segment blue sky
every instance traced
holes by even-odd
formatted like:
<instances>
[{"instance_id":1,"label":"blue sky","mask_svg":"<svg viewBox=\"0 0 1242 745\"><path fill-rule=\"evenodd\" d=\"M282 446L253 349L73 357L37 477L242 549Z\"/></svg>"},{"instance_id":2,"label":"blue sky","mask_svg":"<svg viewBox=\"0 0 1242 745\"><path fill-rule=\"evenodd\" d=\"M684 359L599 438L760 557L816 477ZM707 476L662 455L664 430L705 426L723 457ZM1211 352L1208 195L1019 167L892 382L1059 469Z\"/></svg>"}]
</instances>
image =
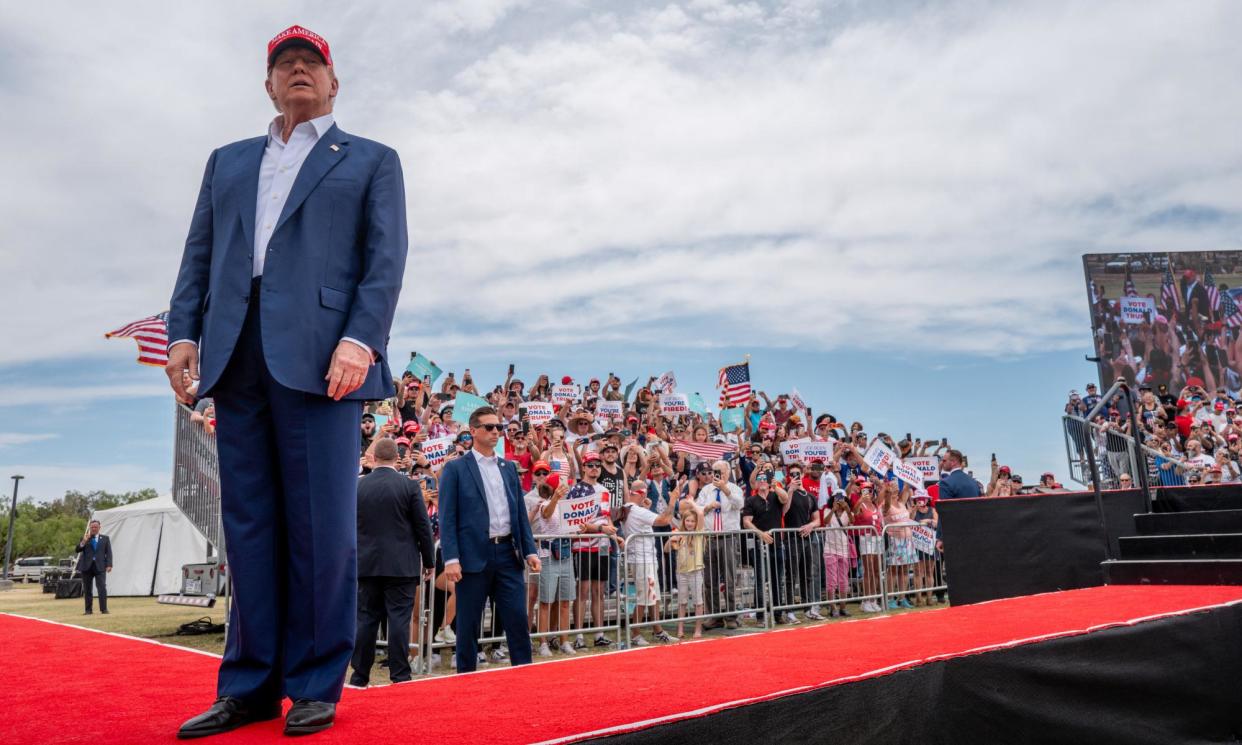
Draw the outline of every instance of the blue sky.
<instances>
[{"instance_id":1,"label":"blue sky","mask_svg":"<svg viewBox=\"0 0 1242 745\"><path fill-rule=\"evenodd\" d=\"M412 250L390 350L396 359L417 348L449 368L469 367L490 383L511 359L528 380L543 371L585 377L614 370L626 378L675 369L686 390L710 391L717 368L750 352L757 386L773 392L796 385L818 409L898 434L948 436L982 467L993 450L1025 475L1065 470L1057 420L1066 392L1087 382L1089 333L1080 255L1087 252L1234 249L1242 221L1241 46L1242 5L1228 2L837 2L698 0L597 4L552 0L433 0L411 6L328 3L86 6L22 5L0 9L0 106L7 149L0 198L0 475L25 472L24 492L50 498L68 489L168 489L172 409L159 371L135 366L131 342L103 340L102 332L165 308L204 162L213 146L262 133L273 114L262 88L265 41L292 22L302 23L329 38L342 84L335 115L344 130L392 144L403 157Z\"/></svg>"}]
</instances>

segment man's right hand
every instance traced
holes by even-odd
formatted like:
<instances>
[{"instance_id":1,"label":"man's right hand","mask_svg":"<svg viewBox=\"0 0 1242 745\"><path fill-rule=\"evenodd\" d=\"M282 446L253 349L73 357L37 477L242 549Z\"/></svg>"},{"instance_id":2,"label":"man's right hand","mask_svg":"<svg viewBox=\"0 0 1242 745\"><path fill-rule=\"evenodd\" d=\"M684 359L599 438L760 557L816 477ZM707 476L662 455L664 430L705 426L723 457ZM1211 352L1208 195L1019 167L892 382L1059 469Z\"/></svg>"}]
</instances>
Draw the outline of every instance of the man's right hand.
<instances>
[{"instance_id":1,"label":"man's right hand","mask_svg":"<svg viewBox=\"0 0 1242 745\"><path fill-rule=\"evenodd\" d=\"M197 381L199 377L198 350L197 345L187 342L175 344L169 351L165 371L174 392L178 401L187 405L194 405L194 396L187 390L186 379L186 372L191 380Z\"/></svg>"},{"instance_id":2,"label":"man's right hand","mask_svg":"<svg viewBox=\"0 0 1242 745\"><path fill-rule=\"evenodd\" d=\"M459 582L462 578L462 572L460 563L447 564L444 571L444 575L447 580L451 582Z\"/></svg>"}]
</instances>

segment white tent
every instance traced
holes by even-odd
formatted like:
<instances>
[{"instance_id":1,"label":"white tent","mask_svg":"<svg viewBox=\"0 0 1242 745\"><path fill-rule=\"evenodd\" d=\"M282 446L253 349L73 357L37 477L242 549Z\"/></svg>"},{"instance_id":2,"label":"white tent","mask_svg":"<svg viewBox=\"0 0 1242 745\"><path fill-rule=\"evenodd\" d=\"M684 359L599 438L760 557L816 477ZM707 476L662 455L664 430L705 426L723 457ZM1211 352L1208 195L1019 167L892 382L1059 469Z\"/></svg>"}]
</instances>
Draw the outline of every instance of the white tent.
<instances>
[{"instance_id":1,"label":"white tent","mask_svg":"<svg viewBox=\"0 0 1242 745\"><path fill-rule=\"evenodd\" d=\"M183 564L205 561L207 554L207 540L175 505L171 496L161 496L98 512L91 517L101 522L101 532L111 538L114 569L107 578L108 594L118 596L142 596L180 592Z\"/></svg>"}]
</instances>

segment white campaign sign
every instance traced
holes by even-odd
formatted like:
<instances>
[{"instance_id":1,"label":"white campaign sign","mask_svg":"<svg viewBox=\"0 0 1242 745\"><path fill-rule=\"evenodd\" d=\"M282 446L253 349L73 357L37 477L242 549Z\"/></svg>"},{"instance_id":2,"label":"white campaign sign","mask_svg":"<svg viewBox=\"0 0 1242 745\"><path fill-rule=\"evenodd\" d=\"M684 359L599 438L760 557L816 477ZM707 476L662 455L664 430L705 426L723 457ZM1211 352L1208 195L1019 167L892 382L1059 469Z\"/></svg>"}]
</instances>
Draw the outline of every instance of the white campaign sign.
<instances>
[{"instance_id":1,"label":"white campaign sign","mask_svg":"<svg viewBox=\"0 0 1242 745\"><path fill-rule=\"evenodd\" d=\"M660 407L663 415L667 416L688 415L690 412L688 398L685 394L675 393L665 393L660 395Z\"/></svg>"},{"instance_id":2,"label":"white campaign sign","mask_svg":"<svg viewBox=\"0 0 1242 745\"><path fill-rule=\"evenodd\" d=\"M552 404L548 402L535 401L521 403L521 407L526 409L528 413L529 421L532 426L544 424L554 417L554 409Z\"/></svg>"},{"instance_id":3,"label":"white campaign sign","mask_svg":"<svg viewBox=\"0 0 1242 745\"><path fill-rule=\"evenodd\" d=\"M596 418L600 420L605 420L615 418L621 418L623 415L623 402L619 401L614 401L598 400L596 408Z\"/></svg>"},{"instance_id":4,"label":"white campaign sign","mask_svg":"<svg viewBox=\"0 0 1242 745\"><path fill-rule=\"evenodd\" d=\"M906 461L896 461L893 465L895 475L901 480L915 488L922 488L924 479L923 472L916 466Z\"/></svg>"},{"instance_id":5,"label":"white campaign sign","mask_svg":"<svg viewBox=\"0 0 1242 745\"><path fill-rule=\"evenodd\" d=\"M578 399L578 388L574 385L557 385L552 388L552 401L557 404L571 403Z\"/></svg>"},{"instance_id":6,"label":"white campaign sign","mask_svg":"<svg viewBox=\"0 0 1242 745\"><path fill-rule=\"evenodd\" d=\"M663 393L673 393L676 389L677 383L674 372L670 370L659 377L655 384L655 389Z\"/></svg>"},{"instance_id":7,"label":"white campaign sign","mask_svg":"<svg viewBox=\"0 0 1242 745\"><path fill-rule=\"evenodd\" d=\"M1154 319L1156 314L1155 302L1152 298L1131 296L1126 296L1119 299L1121 317L1126 324L1137 324L1146 323L1150 319Z\"/></svg>"},{"instance_id":8,"label":"white campaign sign","mask_svg":"<svg viewBox=\"0 0 1242 745\"><path fill-rule=\"evenodd\" d=\"M914 544L917 551L924 554L935 554L935 531L928 526L920 524L921 525L912 526L911 531Z\"/></svg>"},{"instance_id":9,"label":"white campaign sign","mask_svg":"<svg viewBox=\"0 0 1242 745\"><path fill-rule=\"evenodd\" d=\"M789 440L781 443L779 447L783 462L787 465L794 463L801 462L803 453L802 448L807 445L812 443L807 437L794 440Z\"/></svg>"},{"instance_id":10,"label":"white campaign sign","mask_svg":"<svg viewBox=\"0 0 1242 745\"><path fill-rule=\"evenodd\" d=\"M445 460L448 454L453 451L455 438L451 436L426 440L422 446L422 451L424 455L428 460L433 468L442 464Z\"/></svg>"},{"instance_id":11,"label":"white campaign sign","mask_svg":"<svg viewBox=\"0 0 1242 745\"><path fill-rule=\"evenodd\" d=\"M821 461L825 463L829 463L833 452L834 440L824 441L825 442L813 441L807 441L802 444L800 448L800 454L802 462L808 464L815 460Z\"/></svg>"},{"instance_id":12,"label":"white campaign sign","mask_svg":"<svg viewBox=\"0 0 1242 745\"><path fill-rule=\"evenodd\" d=\"M875 471L882 475L886 474L897 459L893 451L886 446L881 440L876 440L867 450L864 455L864 462Z\"/></svg>"},{"instance_id":13,"label":"white campaign sign","mask_svg":"<svg viewBox=\"0 0 1242 745\"><path fill-rule=\"evenodd\" d=\"M905 459L906 464L911 465L917 468L922 472L924 481L939 481L939 457L935 456L916 456Z\"/></svg>"}]
</instances>

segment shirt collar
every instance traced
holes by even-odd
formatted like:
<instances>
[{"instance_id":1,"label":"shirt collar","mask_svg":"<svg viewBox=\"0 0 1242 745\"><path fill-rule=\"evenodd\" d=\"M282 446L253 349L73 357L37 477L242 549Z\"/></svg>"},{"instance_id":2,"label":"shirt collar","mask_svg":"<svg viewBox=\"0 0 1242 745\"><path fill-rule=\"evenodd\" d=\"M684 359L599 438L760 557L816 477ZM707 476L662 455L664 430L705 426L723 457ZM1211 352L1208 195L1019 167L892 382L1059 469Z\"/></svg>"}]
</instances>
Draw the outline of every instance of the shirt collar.
<instances>
[{"instance_id":1,"label":"shirt collar","mask_svg":"<svg viewBox=\"0 0 1242 745\"><path fill-rule=\"evenodd\" d=\"M300 130L304 131L309 126L314 132L314 139L317 140L325 134L334 124L334 116L331 112L324 115L299 124L294 129L295 133ZM274 141L282 145L288 144L280 138L281 126L284 115L280 113L269 125L268 137L270 141Z\"/></svg>"},{"instance_id":2,"label":"shirt collar","mask_svg":"<svg viewBox=\"0 0 1242 745\"><path fill-rule=\"evenodd\" d=\"M474 456L477 462L482 463L498 463L498 457L495 453L490 457L482 454L479 450L472 448L471 452Z\"/></svg>"}]
</instances>

